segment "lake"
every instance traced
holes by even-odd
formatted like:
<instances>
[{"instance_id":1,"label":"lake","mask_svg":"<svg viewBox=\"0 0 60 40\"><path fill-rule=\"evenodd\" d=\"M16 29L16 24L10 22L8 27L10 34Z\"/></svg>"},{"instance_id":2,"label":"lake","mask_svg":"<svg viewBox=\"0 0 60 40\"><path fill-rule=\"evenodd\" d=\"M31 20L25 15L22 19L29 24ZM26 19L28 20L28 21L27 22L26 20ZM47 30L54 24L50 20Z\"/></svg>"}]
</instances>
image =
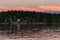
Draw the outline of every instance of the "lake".
<instances>
[{"instance_id":1,"label":"lake","mask_svg":"<svg viewBox=\"0 0 60 40\"><path fill-rule=\"evenodd\" d=\"M0 40L60 40L60 27L59 29L60 25L56 24L49 24L51 25L43 24L39 24L35 25L29 24L25 25L27 24L23 25L20 25L8 24L9 25L5 24L0 24Z\"/></svg>"}]
</instances>

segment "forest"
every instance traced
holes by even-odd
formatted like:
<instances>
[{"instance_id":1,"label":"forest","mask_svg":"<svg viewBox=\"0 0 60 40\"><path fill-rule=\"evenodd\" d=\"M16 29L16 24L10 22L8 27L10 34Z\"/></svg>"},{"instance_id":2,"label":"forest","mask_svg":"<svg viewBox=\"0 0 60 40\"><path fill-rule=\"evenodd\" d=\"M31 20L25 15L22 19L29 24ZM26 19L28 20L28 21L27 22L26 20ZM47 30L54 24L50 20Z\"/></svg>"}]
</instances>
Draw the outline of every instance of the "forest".
<instances>
[{"instance_id":1,"label":"forest","mask_svg":"<svg viewBox=\"0 0 60 40\"><path fill-rule=\"evenodd\" d=\"M0 12L0 23L7 22L12 22L10 21L15 22L18 20L16 19L20 19L23 23L23 21L30 22L37 22L50 23L60 23L60 14L58 14L54 13L56 14L42 12L29 11L22 11L18 10L20 11L14 10L16 11L13 10L9 11L3 12L5 11Z\"/></svg>"},{"instance_id":2,"label":"forest","mask_svg":"<svg viewBox=\"0 0 60 40\"><path fill-rule=\"evenodd\" d=\"M26 30L26 29L32 29L35 28L35 27L40 30L41 29L50 27L49 28L60 28L60 13L59 14L54 13L53 15L52 13L45 13L45 12L35 12L35 11L22 11L22 10L11 10L11 11L2 11L2 12L0 12L0 30L11 30L11 27L12 27L12 30L15 30L16 31L17 30L17 27L16 26L13 26L13 27L11 26L13 22L18 24L21 25L21 23L28 23L24 26L22 28L21 26L19 27L20 28L19 30L22 30L23 29L23 30ZM38 23L38 24L35 25L32 27L32 23ZM6 23L10 24L9 27L6 25ZM4 26L1 26L1 24L5 24ZM20 21L17 22L17 19L19 19ZM54 25L54 26L50 26L50 24ZM41 26L41 22L43 25ZM31 25L29 25L31 23ZM24 24L22 24L22 25L24 25ZM44 24L46 24L44 25ZM45 25L47 25L45 26ZM40 23L40 24L39 23Z\"/></svg>"}]
</instances>

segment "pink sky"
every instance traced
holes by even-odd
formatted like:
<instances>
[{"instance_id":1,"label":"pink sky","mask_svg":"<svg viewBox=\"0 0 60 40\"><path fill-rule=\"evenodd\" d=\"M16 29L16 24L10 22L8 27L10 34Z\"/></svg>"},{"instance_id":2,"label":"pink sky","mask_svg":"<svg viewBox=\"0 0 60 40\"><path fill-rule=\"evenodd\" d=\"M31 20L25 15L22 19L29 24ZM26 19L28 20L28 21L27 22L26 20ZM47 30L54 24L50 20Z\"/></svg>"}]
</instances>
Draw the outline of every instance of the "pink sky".
<instances>
[{"instance_id":1,"label":"pink sky","mask_svg":"<svg viewBox=\"0 0 60 40\"><path fill-rule=\"evenodd\" d=\"M51 6L43 5L39 5L41 6L29 7L10 7L4 6L0 6L0 11L5 10L3 11L8 10L23 10L34 11L60 11L60 6Z\"/></svg>"},{"instance_id":2,"label":"pink sky","mask_svg":"<svg viewBox=\"0 0 60 40\"><path fill-rule=\"evenodd\" d=\"M0 11L5 10L3 11L8 10L22 10L35 11L60 11L60 0L0 0Z\"/></svg>"}]
</instances>

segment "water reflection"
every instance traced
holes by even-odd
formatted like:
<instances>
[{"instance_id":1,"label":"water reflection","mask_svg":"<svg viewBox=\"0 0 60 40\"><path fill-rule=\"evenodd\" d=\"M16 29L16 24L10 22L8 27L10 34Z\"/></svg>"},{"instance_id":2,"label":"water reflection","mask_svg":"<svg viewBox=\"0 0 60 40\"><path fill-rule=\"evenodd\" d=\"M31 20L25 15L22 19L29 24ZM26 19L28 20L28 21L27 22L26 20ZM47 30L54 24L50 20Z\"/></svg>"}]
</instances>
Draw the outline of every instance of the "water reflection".
<instances>
[{"instance_id":1,"label":"water reflection","mask_svg":"<svg viewBox=\"0 0 60 40\"><path fill-rule=\"evenodd\" d=\"M29 24L25 25L27 24L23 25L17 24L18 25L14 24L0 24L0 35L2 35L11 39L22 38L60 38L60 29L58 28L59 24L58 26L50 24L48 27L46 24L39 24L35 25Z\"/></svg>"}]
</instances>

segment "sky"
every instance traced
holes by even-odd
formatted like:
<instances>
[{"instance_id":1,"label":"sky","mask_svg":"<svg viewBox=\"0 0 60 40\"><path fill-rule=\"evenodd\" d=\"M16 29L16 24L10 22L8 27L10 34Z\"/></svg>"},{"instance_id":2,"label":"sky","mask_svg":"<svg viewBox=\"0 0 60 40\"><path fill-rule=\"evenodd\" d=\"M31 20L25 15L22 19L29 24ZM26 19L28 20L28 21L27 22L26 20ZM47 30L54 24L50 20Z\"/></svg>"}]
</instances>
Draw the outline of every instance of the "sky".
<instances>
[{"instance_id":1,"label":"sky","mask_svg":"<svg viewBox=\"0 0 60 40\"><path fill-rule=\"evenodd\" d=\"M55 11L56 10L56 11L60 11L60 0L0 0L0 9L4 9L4 10L7 10L8 9L8 10L11 10L12 9L20 10L21 9L21 10L35 10L35 11L40 11L40 10L43 10L44 11L44 10L52 10ZM35 8L35 9L32 9ZM38 8L37 8L38 7ZM37 10L36 10L37 9Z\"/></svg>"}]
</instances>

